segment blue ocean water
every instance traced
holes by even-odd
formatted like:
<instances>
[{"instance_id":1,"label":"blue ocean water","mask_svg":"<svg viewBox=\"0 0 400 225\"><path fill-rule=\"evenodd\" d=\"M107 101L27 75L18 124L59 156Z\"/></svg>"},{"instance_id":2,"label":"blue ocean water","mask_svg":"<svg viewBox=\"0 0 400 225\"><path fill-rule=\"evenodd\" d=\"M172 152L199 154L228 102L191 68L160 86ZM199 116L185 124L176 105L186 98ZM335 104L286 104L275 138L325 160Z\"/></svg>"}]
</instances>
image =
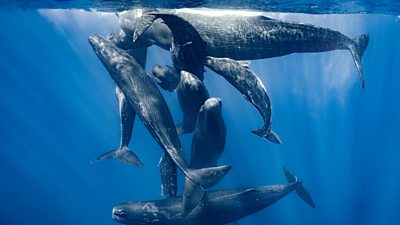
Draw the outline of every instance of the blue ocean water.
<instances>
[{"instance_id":1,"label":"blue ocean water","mask_svg":"<svg viewBox=\"0 0 400 225\"><path fill-rule=\"evenodd\" d=\"M219 163L232 165L232 170L214 189L256 186L286 182L281 167L286 166L302 179L317 204L317 209L311 209L293 193L272 206L239 221L239 225L262 224L329 224L400 225L400 202L400 106L399 102L400 18L389 9L383 14L369 13L359 14L328 14L270 13L270 17L310 23L338 30L351 38L367 32L370 36L370 42L363 58L363 67L366 80L366 90L361 89L354 64L349 51L336 51L320 53L297 54L276 58L253 61L251 66L264 82L270 95L273 106L273 127L283 141L283 146L274 145L251 134L250 131L262 123L258 113L239 93L220 77L209 71L205 75L205 81L211 96L221 98L223 102L223 113L228 132L225 150ZM113 81L88 44L87 39L90 34L105 35L119 27L115 14L76 10L40 9L36 6L25 11L22 7L2 7L0 15L0 199L0 224L119 224L111 219L111 209L116 204L133 200L160 199L160 182L157 164L162 151L138 119L135 124L131 147L144 163L144 168L135 168L111 160L91 165L90 161L100 154L116 147L119 142L119 121ZM154 64L170 64L170 53L152 46L148 55L146 70L150 71ZM175 120L181 121L182 116L174 93L163 92ZM183 135L182 141L187 156L190 148L191 135Z\"/></svg>"}]
</instances>

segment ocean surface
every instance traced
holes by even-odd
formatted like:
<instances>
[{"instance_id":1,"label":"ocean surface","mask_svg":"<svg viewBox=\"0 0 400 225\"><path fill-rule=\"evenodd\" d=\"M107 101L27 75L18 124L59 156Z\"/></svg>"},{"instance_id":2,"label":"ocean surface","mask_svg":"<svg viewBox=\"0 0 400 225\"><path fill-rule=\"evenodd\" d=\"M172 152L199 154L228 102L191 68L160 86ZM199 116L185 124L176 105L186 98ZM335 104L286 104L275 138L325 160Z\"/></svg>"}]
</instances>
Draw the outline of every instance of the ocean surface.
<instances>
[{"instance_id":1,"label":"ocean surface","mask_svg":"<svg viewBox=\"0 0 400 225\"><path fill-rule=\"evenodd\" d=\"M0 1L0 223L6 225L73 225L98 225L119 224L111 218L112 206L129 201L161 199L158 162L162 152L141 121L136 119L131 146L145 165L141 169L112 160L91 164L91 159L118 146L119 140L119 119L113 81L88 44L87 38L92 34L105 35L116 30L120 23L113 12L137 6L174 8L179 7L241 8L268 11L267 15L274 18L309 23L337 30L352 38L365 33L369 34L370 41L362 60L367 87L363 90L360 86L356 69L349 51L334 51L319 53L293 54L282 57L252 61L251 66L267 87L272 103L273 128L284 142L280 147L249 133L263 123L259 114L236 90L221 77L207 69L205 83L212 97L220 97L223 103L223 114L227 128L226 148L218 164L232 164L232 169L224 179L212 189L234 188L286 183L282 167L288 167L301 179L312 195L318 208L312 209L293 193L262 211L238 221L239 225L356 225L396 225L400 224L400 43L400 13L398 1L355 1L337 2L319 1L316 5L304 1L151 1L68 1ZM171 65L170 53L157 47L151 47L148 54L146 69L149 73L154 64ZM177 124L182 119L175 93L162 91ZM186 156L190 153L191 135L183 135L181 139Z\"/></svg>"}]
</instances>

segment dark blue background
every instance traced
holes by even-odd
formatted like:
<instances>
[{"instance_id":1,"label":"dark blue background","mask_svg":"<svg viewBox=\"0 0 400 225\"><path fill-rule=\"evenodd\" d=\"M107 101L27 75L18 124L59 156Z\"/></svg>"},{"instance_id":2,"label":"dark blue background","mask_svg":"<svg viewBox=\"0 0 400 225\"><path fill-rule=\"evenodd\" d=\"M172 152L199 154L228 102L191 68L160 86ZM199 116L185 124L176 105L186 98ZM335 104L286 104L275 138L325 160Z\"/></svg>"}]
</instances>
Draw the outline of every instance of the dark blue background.
<instances>
[{"instance_id":1,"label":"dark blue background","mask_svg":"<svg viewBox=\"0 0 400 225\"><path fill-rule=\"evenodd\" d=\"M206 83L211 95L223 99L223 112L228 131L226 149L219 163L233 165L232 170L216 188L249 187L286 182L281 168L286 165L300 177L313 196L317 206L316 210L311 209L292 193L274 205L254 215L241 220L239 224L333 224L395 225L400 223L398 211L400 207L400 106L399 102L400 22L396 16L372 15L368 14L348 15L271 14L272 17L312 23L338 30L351 37L366 33L370 34L370 43L362 60L367 84L365 91L361 89L354 64L348 51L337 51L314 54L298 54L272 59L254 61L251 66L265 83L273 103L273 128L285 143L281 146L274 145L251 134L251 130L260 126L262 121L256 110L233 88L220 77L209 71L206 75ZM157 164L162 152L138 119L135 124L133 140L130 145L144 163L144 168L136 168L113 161L89 164L98 155L116 147L119 141L119 120L113 82L87 43L87 37L94 33L103 35L115 30L118 24L114 14L99 14L80 11L67 11L1 10L0 16L0 224L118 224L111 219L111 210L114 205L125 201L159 199L160 184ZM167 64L171 62L168 52L152 47L148 56L147 70L150 71L154 63ZM174 94L163 92L177 123L181 121L181 114ZM182 140L186 153L190 148L191 135L183 135Z\"/></svg>"}]
</instances>

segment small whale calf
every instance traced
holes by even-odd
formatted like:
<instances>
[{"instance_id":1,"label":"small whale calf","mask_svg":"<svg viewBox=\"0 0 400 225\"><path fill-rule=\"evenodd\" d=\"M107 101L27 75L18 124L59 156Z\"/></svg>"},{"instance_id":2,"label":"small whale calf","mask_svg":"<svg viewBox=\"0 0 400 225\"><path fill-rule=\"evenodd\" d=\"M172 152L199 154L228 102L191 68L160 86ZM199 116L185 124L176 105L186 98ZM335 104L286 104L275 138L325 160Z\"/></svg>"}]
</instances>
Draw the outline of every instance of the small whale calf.
<instances>
[{"instance_id":1,"label":"small whale calf","mask_svg":"<svg viewBox=\"0 0 400 225\"><path fill-rule=\"evenodd\" d=\"M206 57L205 65L212 70L223 77L238 90L244 95L245 99L255 106L262 116L264 121L264 126L251 132L274 143L278 144L282 143L277 134L271 130L271 126L272 122L271 117L271 102L265 86L259 78L249 67L249 62L237 61L227 58L222 58Z\"/></svg>"},{"instance_id":2,"label":"small whale calf","mask_svg":"<svg viewBox=\"0 0 400 225\"><path fill-rule=\"evenodd\" d=\"M121 223L129 225L135 224L148 225L152 224L175 225L221 225L228 224L255 213L273 204L293 191L296 191L300 198L304 200L309 205L315 209L315 205L310 194L304 187L302 182L291 172L285 169L285 175L290 184L282 185L274 185L251 188L246 188L219 190L206 192L201 204L197 205L187 216L183 217L181 213L182 211L182 202L181 197L177 197L151 201L130 202L118 205L113 208L112 215L113 219Z\"/></svg>"}]
</instances>

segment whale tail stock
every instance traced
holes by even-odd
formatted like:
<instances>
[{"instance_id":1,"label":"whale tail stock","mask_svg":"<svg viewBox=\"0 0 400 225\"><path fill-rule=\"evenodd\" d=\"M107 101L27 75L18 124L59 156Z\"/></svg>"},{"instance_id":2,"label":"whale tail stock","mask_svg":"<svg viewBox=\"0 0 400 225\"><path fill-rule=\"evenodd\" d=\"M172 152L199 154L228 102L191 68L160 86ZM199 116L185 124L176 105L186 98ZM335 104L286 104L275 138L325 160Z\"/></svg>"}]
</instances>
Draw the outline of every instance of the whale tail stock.
<instances>
[{"instance_id":1,"label":"whale tail stock","mask_svg":"<svg viewBox=\"0 0 400 225\"><path fill-rule=\"evenodd\" d=\"M226 166L211 167L207 168L195 169L189 169L188 175L186 176L184 190L182 198L182 217L186 217L192 210L202 199L204 196L204 190L216 184L228 173L231 168L231 166L224 165Z\"/></svg>"},{"instance_id":2,"label":"whale tail stock","mask_svg":"<svg viewBox=\"0 0 400 225\"><path fill-rule=\"evenodd\" d=\"M99 161L106 160L114 158L126 164L129 164L134 165L138 167L142 167L143 165L139 158L136 155L136 154L127 147L126 146L124 147L115 149L111 151L105 153L97 157L95 160L91 161L91 163L93 163Z\"/></svg>"},{"instance_id":3,"label":"whale tail stock","mask_svg":"<svg viewBox=\"0 0 400 225\"><path fill-rule=\"evenodd\" d=\"M367 47L369 42L369 38L368 34L363 34L353 39L352 43L349 44L348 47L353 57L359 76L360 82L361 80L361 85L364 90L365 87L365 82L361 64L361 59L363 55L363 54Z\"/></svg>"},{"instance_id":4,"label":"whale tail stock","mask_svg":"<svg viewBox=\"0 0 400 225\"><path fill-rule=\"evenodd\" d=\"M316 208L315 204L312 198L310 193L308 191L304 186L302 182L290 171L286 168L284 168L284 172L287 179L290 184L294 183L298 183L296 190L297 193L299 197L303 200L310 206L313 208Z\"/></svg>"},{"instance_id":5,"label":"whale tail stock","mask_svg":"<svg viewBox=\"0 0 400 225\"><path fill-rule=\"evenodd\" d=\"M270 129L263 127L250 131L254 134L263 138L267 139L267 140L277 144L282 144L282 142L279 137L275 132Z\"/></svg>"}]
</instances>

